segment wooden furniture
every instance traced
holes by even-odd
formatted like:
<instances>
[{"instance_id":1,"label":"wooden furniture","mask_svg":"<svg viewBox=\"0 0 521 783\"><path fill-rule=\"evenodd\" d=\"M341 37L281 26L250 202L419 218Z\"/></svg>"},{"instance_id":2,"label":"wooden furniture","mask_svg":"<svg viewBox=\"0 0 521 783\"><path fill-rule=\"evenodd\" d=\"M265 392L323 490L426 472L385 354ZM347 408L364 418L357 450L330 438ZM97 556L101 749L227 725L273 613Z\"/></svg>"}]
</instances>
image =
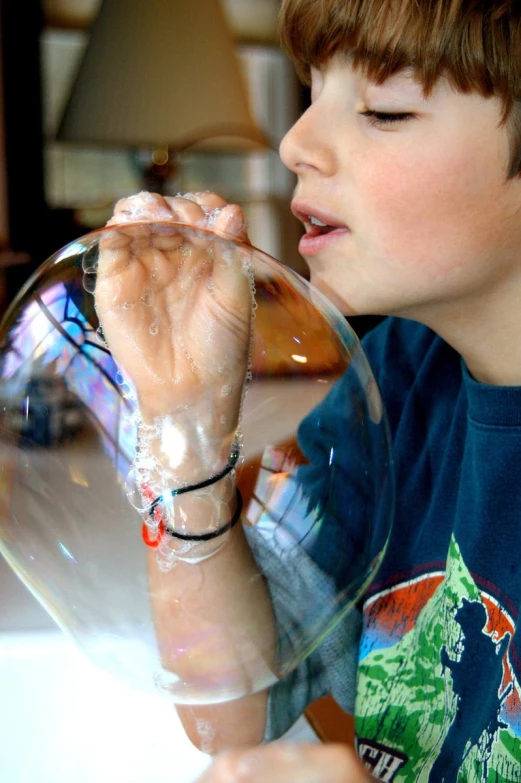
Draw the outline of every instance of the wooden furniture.
<instances>
[{"instance_id":1,"label":"wooden furniture","mask_svg":"<svg viewBox=\"0 0 521 783\"><path fill-rule=\"evenodd\" d=\"M305 712L305 716L313 729L321 741L354 745L354 718L343 711L335 701L332 696L328 695L317 700L311 704Z\"/></svg>"}]
</instances>

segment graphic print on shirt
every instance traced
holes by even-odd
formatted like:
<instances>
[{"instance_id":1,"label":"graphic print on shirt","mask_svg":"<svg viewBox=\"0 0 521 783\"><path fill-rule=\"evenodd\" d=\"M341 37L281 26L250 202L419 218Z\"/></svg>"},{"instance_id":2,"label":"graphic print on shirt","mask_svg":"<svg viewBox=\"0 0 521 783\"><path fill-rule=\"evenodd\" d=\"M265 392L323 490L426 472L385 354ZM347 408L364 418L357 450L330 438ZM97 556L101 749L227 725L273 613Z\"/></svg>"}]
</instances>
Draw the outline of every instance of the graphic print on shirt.
<instances>
[{"instance_id":1,"label":"graphic print on shirt","mask_svg":"<svg viewBox=\"0 0 521 783\"><path fill-rule=\"evenodd\" d=\"M360 656L356 711L356 728L359 755L374 776L390 783L404 783L521 782L521 685L512 664L509 646L514 629L513 619L490 592L479 588L466 567L457 544L452 540L445 572L431 571L372 597L364 608L365 623Z\"/></svg>"}]
</instances>

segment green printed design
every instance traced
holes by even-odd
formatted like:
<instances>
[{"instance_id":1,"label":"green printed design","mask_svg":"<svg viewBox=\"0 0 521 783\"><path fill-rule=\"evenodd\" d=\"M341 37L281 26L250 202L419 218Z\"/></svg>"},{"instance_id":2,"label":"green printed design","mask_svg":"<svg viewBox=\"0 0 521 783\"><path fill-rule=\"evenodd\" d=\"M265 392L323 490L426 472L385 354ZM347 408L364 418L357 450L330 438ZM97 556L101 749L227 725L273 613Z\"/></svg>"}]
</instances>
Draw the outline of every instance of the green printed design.
<instances>
[{"instance_id":1,"label":"green printed design","mask_svg":"<svg viewBox=\"0 0 521 783\"><path fill-rule=\"evenodd\" d=\"M454 618L463 598L480 602L480 593L463 561L457 542L451 540L445 578L418 616L416 624L397 644L389 648L370 652L360 664L356 708L356 732L358 737L371 739L381 745L406 755L409 760L392 779L394 783L428 783L430 771L456 713L458 698L452 689L452 676L449 669L442 670L440 650L444 644L451 659L458 658L462 630ZM501 729L491 748L490 738L482 735L477 745L466 749L466 757L458 776L459 783L474 781L510 781L521 781L520 752L520 741L509 729Z\"/></svg>"}]
</instances>

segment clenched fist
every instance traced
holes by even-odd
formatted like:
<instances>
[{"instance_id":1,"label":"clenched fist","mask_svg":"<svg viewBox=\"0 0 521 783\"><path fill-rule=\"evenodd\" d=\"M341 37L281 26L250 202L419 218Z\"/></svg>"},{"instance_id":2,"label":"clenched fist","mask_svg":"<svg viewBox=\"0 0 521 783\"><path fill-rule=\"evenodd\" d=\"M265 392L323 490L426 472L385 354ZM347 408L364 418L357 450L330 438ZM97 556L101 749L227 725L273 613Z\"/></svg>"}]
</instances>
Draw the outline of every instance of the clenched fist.
<instances>
[{"instance_id":1,"label":"clenched fist","mask_svg":"<svg viewBox=\"0 0 521 783\"><path fill-rule=\"evenodd\" d=\"M202 471L218 467L229 448L237 424L250 344L252 305L252 287L244 261L245 252L230 243L217 240L204 230L210 225L213 232L246 242L243 214L238 206L230 205L214 194L198 194L188 197L164 198L156 194L142 193L118 202L109 225L115 229L101 239L95 298L96 307L106 341L120 369L136 390L142 420L146 423L156 421L158 417L175 416L177 421L198 422L199 434L187 433L187 438L193 445L197 436L201 440L200 449L207 461ZM186 223L202 229L198 232L185 232L175 224Z\"/></svg>"}]
</instances>

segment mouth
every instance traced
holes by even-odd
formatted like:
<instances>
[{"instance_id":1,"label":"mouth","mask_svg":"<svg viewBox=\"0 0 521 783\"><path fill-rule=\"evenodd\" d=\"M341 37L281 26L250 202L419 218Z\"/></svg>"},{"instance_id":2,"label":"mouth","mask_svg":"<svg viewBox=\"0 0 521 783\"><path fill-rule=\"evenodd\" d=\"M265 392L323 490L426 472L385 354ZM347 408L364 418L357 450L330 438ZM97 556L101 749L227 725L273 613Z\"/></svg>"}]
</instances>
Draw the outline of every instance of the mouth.
<instances>
[{"instance_id":1,"label":"mouth","mask_svg":"<svg viewBox=\"0 0 521 783\"><path fill-rule=\"evenodd\" d=\"M299 245L299 249L302 255L311 255L326 247L330 241L351 232L347 225L340 222L333 216L321 211L318 211L303 204L292 202L292 208L293 214L303 223L305 230L305 234L301 239Z\"/></svg>"}]
</instances>

